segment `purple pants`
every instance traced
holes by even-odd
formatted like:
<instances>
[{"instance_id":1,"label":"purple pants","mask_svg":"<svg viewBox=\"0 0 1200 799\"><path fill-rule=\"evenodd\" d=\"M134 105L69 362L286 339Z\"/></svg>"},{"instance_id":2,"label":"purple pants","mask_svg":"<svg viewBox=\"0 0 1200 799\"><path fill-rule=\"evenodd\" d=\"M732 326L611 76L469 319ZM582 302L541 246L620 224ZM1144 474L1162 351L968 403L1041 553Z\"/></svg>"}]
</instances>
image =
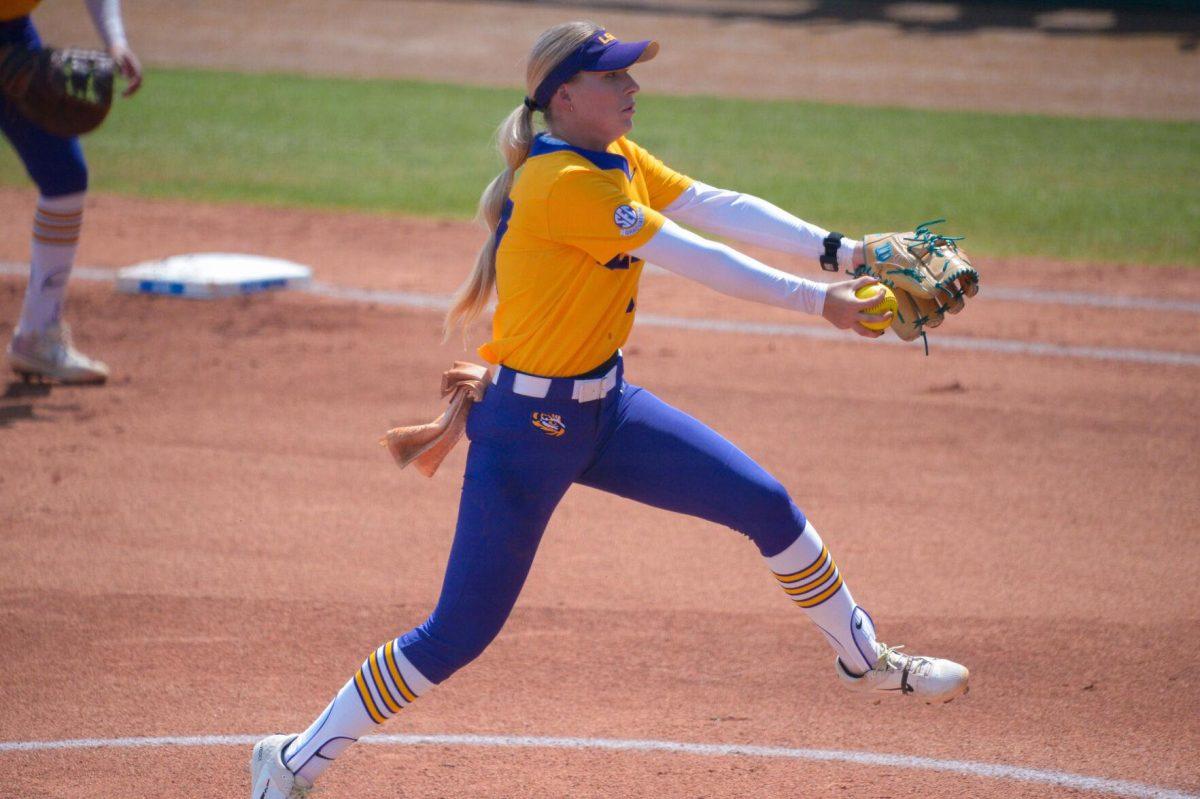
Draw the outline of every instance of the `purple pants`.
<instances>
[{"instance_id":1,"label":"purple pants","mask_svg":"<svg viewBox=\"0 0 1200 799\"><path fill-rule=\"evenodd\" d=\"M439 601L427 621L400 638L402 652L431 681L437 684L481 654L500 631L518 597L552 513L572 483L586 485L653 506L710 520L746 534L766 558L786 549L805 530L806 518L780 483L721 435L639 387L624 382L621 358L617 357L583 378L532 379L505 368L469 417L467 435L471 439L455 536ZM601 380L606 373L610 387L604 397L580 402L571 395L595 389L595 384L576 385L578 380ZM529 391L531 385L542 397L517 394L513 388Z\"/></svg>"}]
</instances>

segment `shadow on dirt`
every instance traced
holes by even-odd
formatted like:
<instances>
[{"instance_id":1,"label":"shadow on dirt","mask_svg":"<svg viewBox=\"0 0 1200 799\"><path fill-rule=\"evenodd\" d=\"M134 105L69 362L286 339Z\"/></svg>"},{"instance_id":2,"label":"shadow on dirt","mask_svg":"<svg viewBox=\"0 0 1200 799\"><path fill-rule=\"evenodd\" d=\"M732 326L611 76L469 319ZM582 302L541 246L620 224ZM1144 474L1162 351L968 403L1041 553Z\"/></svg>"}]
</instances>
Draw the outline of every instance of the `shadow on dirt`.
<instances>
[{"instance_id":1,"label":"shadow on dirt","mask_svg":"<svg viewBox=\"0 0 1200 799\"><path fill-rule=\"evenodd\" d=\"M53 389L60 387L44 383L15 380L8 383L0 399L0 431L12 426L19 422L47 422L68 415L78 418L84 407L76 402L44 402L51 394ZM67 389L88 389L92 386L71 386Z\"/></svg>"},{"instance_id":2,"label":"shadow on dirt","mask_svg":"<svg viewBox=\"0 0 1200 799\"><path fill-rule=\"evenodd\" d=\"M22 381L14 381L9 383L0 399L0 429L10 426L19 421L36 421L33 402L21 401L45 397L50 394L51 389L49 385L27 383Z\"/></svg>"}]
</instances>

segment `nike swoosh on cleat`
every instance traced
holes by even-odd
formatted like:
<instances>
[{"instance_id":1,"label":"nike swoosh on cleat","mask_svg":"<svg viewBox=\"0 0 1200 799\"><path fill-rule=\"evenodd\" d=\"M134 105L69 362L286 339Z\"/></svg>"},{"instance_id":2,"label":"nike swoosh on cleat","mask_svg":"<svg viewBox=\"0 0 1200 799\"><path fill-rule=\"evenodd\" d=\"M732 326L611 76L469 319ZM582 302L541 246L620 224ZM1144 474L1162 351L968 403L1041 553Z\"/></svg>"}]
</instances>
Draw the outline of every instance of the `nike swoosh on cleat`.
<instances>
[{"instance_id":1,"label":"nike swoosh on cleat","mask_svg":"<svg viewBox=\"0 0 1200 799\"><path fill-rule=\"evenodd\" d=\"M903 670L901 676L901 689L903 693L912 693L915 689L908 683L909 667L907 664Z\"/></svg>"}]
</instances>

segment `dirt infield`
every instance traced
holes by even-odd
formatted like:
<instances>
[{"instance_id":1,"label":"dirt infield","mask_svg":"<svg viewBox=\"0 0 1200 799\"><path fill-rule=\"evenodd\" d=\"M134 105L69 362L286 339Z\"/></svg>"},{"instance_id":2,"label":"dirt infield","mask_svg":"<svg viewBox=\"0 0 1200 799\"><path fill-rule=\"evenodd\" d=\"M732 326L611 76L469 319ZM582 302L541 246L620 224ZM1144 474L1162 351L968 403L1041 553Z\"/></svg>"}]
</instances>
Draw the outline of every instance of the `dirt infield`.
<instances>
[{"instance_id":1,"label":"dirt infield","mask_svg":"<svg viewBox=\"0 0 1200 799\"><path fill-rule=\"evenodd\" d=\"M776 588L750 544L728 531L576 487L556 513L513 620L483 657L382 730L391 734L567 737L780 747L841 753L835 760L800 757L436 744L355 747L322 780L328 797L933 797L1200 796L1200 686L1193 663L1200 627L1200 426L1195 415L1200 366L1154 364L1152 355L1200 356L1200 271L1161 268L1151 284L1139 268L984 259L984 294L933 338L933 354L861 341L809 339L823 323L724 299L665 274L646 274L638 306L644 319L627 348L629 378L711 424L781 477L824 534L858 600L873 612L884 640L955 658L972 667L972 693L946 707L851 697L836 684L827 645ZM436 600L453 527L465 447L431 481L396 469L375 442L386 427L435 415L437 376L463 349L438 343L439 314L384 300L352 302L294 293L212 302L121 296L105 283L75 279L69 307L80 346L114 366L107 388L45 388L0 381L0 799L245 797L246 743L13 750L13 742L165 736L244 736L303 727L376 645L420 622ZM734 0L677 1L648 14L638 2L608 3L600 15L611 27L669 38L654 81L664 88L877 102L905 91L963 107L1193 119L1200 115L1200 76L1186 30L1087 35L987 24L957 34L892 20L721 16ZM578 11L571 3L191 2L130 2L133 42L151 63L494 81L521 57L530 30ZM90 196L79 263L104 269L187 251L242 251L302 261L327 285L443 298L471 263L481 232L459 222ZM32 190L0 188L0 264L26 259ZM895 59L863 64L843 55L863 41L899 49L933 40L955 70ZM44 31L88 33L77 3L58 0L38 11ZM0 272L0 331L15 323L25 279ZM689 74L707 46L744 60L738 71ZM775 14L871 3L755 3ZM750 250L772 263L812 276L812 265ZM680 329L714 319L743 327L730 333ZM973 42L986 57L975 62L949 57ZM1139 307L1107 308L1095 296L1145 301ZM777 335L748 332L752 323L780 325ZM1059 305L1031 301L1067 291ZM903 3L913 14L936 4Z\"/></svg>"},{"instance_id":2,"label":"dirt infield","mask_svg":"<svg viewBox=\"0 0 1200 799\"><path fill-rule=\"evenodd\" d=\"M782 478L826 535L859 600L874 611L885 638L962 659L976 675L968 698L940 708L846 697L834 681L825 644L774 588L750 545L727 531L576 488L557 514L513 621L483 658L387 727L385 732L573 736L822 748L1016 765L1200 791L1200 687L1191 672L1191 647L1200 631L1196 534L1199 428L1193 416L1198 368L937 349L932 356L881 346L641 327L629 347L630 377L722 430ZM432 481L397 471L374 441L387 426L436 413L436 374L461 350L437 344L438 314L292 294L208 303L116 296L108 286L76 280L70 301L81 344L114 364L113 384L103 389L9 387L0 403L0 574L5 708L0 740L252 733L303 726L371 647L421 620L435 599L452 529L463 451ZM529 797L787 795L1068 796L1079 790L881 766L645 753L491 749L360 747L328 774L329 795ZM235 249L307 260L323 282L444 295L459 277L480 234L462 225L405 219L97 198L89 205L82 263L107 267L190 249ZM0 753L0 797L162 796L163 792L242 796L244 745L186 749ZM946 334L1200 352L1196 313L1054 307L984 300ZM757 321L771 317L660 275L646 277L642 313ZM992 285L1081 288L1065 271L985 263ZM14 323L22 280L0 277L0 326ZM0 191L0 217L13 218L33 201L31 192ZM1133 294L1133 281L1114 267L1094 289ZM1194 298L1200 280L1182 269L1165 283ZM5 236L0 260L19 260L23 246Z\"/></svg>"}]
</instances>

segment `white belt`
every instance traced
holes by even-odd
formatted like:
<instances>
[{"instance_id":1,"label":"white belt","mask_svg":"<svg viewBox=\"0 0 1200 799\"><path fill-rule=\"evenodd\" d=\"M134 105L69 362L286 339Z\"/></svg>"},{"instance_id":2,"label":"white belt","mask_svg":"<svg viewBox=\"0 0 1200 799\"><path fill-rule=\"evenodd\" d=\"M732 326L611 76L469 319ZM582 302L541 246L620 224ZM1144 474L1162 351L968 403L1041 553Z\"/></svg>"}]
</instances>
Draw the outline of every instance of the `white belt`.
<instances>
[{"instance_id":1,"label":"white belt","mask_svg":"<svg viewBox=\"0 0 1200 799\"><path fill-rule=\"evenodd\" d=\"M571 399L581 403L604 398L617 384L617 365L615 365L602 377L586 379L577 379L573 381ZM513 393L536 398L544 398L548 395L553 379L515 372L512 389ZM504 367L500 366L493 372L493 383L498 383L500 374Z\"/></svg>"}]
</instances>

